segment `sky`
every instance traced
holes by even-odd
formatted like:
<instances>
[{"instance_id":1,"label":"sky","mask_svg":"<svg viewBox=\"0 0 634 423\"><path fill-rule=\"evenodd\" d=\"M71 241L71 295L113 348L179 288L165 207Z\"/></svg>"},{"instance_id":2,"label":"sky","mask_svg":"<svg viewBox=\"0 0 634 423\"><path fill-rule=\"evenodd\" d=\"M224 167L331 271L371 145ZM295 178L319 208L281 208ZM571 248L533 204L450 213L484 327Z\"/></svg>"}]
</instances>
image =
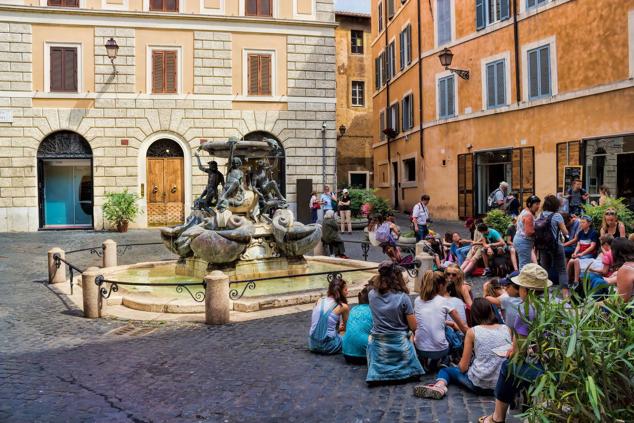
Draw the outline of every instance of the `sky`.
<instances>
[{"instance_id":1,"label":"sky","mask_svg":"<svg viewBox=\"0 0 634 423\"><path fill-rule=\"evenodd\" d=\"M340 11L350 11L357 12L370 13L370 0L335 0L335 10Z\"/></svg>"}]
</instances>

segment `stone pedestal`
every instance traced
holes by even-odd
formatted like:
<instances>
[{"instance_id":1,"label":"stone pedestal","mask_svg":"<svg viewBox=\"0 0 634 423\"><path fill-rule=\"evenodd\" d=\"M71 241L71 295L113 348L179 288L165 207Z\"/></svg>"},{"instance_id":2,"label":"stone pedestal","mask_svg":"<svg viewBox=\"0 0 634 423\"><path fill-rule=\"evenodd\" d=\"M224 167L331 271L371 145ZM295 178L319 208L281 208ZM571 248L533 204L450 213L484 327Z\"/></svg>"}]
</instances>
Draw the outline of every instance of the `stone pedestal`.
<instances>
[{"instance_id":1,"label":"stone pedestal","mask_svg":"<svg viewBox=\"0 0 634 423\"><path fill-rule=\"evenodd\" d=\"M418 274L415 280L414 285L414 291L419 292L421 287L423 277L426 271L433 270L433 260L434 260L432 256L423 252L416 255L416 260L419 260L421 262L421 266L418 269ZM418 250L418 244L417 246L417 252Z\"/></svg>"},{"instance_id":2,"label":"stone pedestal","mask_svg":"<svg viewBox=\"0 0 634 423\"><path fill-rule=\"evenodd\" d=\"M102 243L103 259L103 266L104 268L117 266L117 245L115 241L108 239Z\"/></svg>"},{"instance_id":3,"label":"stone pedestal","mask_svg":"<svg viewBox=\"0 0 634 423\"><path fill-rule=\"evenodd\" d=\"M89 318L97 318L101 317L101 297L99 291L99 287L95 282L95 278L101 273L99 267L89 267L82 275L82 282L83 304L84 317Z\"/></svg>"},{"instance_id":4,"label":"stone pedestal","mask_svg":"<svg viewBox=\"0 0 634 423\"><path fill-rule=\"evenodd\" d=\"M61 263L59 268L57 267L54 259L54 255L58 253L61 258L65 258L65 252L61 248L55 247L48 251L48 280L50 284L61 283L66 282L66 267L65 263Z\"/></svg>"},{"instance_id":5,"label":"stone pedestal","mask_svg":"<svg viewBox=\"0 0 634 423\"><path fill-rule=\"evenodd\" d=\"M220 325L229 323L230 317L231 302L229 296L229 277L220 271L213 271L204 278L206 285L205 308L205 323L209 325Z\"/></svg>"}]
</instances>

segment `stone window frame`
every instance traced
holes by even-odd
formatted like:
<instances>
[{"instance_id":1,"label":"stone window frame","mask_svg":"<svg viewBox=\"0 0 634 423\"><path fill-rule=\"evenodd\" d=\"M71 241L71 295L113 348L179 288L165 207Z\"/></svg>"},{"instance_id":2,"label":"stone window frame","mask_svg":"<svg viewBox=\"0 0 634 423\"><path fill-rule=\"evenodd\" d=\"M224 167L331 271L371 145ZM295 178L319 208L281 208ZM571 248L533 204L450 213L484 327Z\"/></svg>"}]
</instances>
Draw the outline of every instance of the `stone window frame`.
<instances>
[{"instance_id":1,"label":"stone window frame","mask_svg":"<svg viewBox=\"0 0 634 423\"><path fill-rule=\"evenodd\" d=\"M498 54L481 59L481 79L482 101L482 110L493 110L509 106L510 104L511 93L510 56L510 51L505 51ZM500 61L503 60L505 64L505 99L506 101L504 105L499 105L489 108L487 102L487 72L486 74L487 65L494 62Z\"/></svg>"},{"instance_id":2,"label":"stone window frame","mask_svg":"<svg viewBox=\"0 0 634 423\"><path fill-rule=\"evenodd\" d=\"M433 19L434 29L434 47L436 48L453 43L456 39L455 1L456 0L449 0L450 2L449 8L451 16L450 17L450 23L451 27L450 31L451 35L450 40L441 44L437 41L439 40L438 33L437 4L438 0L432 2L433 15L435 18Z\"/></svg>"},{"instance_id":3,"label":"stone window frame","mask_svg":"<svg viewBox=\"0 0 634 423\"><path fill-rule=\"evenodd\" d=\"M225 1L227 0L219 0L220 2L220 7L219 9L207 8L205 6L205 0L200 0L200 13L206 15L225 15L226 8L225 5Z\"/></svg>"},{"instance_id":4,"label":"stone window frame","mask_svg":"<svg viewBox=\"0 0 634 423\"><path fill-rule=\"evenodd\" d=\"M521 46L521 57L522 87L522 97L524 103L529 102L542 100L545 98L550 98L555 97L558 93L558 78L557 59L556 36L552 36L537 41L525 44ZM530 76L528 72L528 52L537 48L543 47L549 44L550 54L550 72L551 94L548 96L543 96L536 98L529 99L529 78Z\"/></svg>"},{"instance_id":5,"label":"stone window frame","mask_svg":"<svg viewBox=\"0 0 634 423\"><path fill-rule=\"evenodd\" d=\"M364 55L365 49L365 31L361 29L354 29L354 28L350 30L350 54L355 55ZM359 37L354 38L353 33L357 32L355 33L361 33L361 38L360 36L361 41L360 52L356 52L352 50L356 47L353 43L355 39L359 39Z\"/></svg>"},{"instance_id":6,"label":"stone window frame","mask_svg":"<svg viewBox=\"0 0 634 423\"><path fill-rule=\"evenodd\" d=\"M307 20L316 20L317 4L317 0L311 0L311 14L302 14L298 13L297 8L298 10L297 4L298 0L292 0L292 11L294 19ZM280 1L274 1L275 4L273 13L276 14L275 9L277 9L277 4Z\"/></svg>"},{"instance_id":7,"label":"stone window frame","mask_svg":"<svg viewBox=\"0 0 634 423\"><path fill-rule=\"evenodd\" d=\"M78 96L84 93L83 57L83 44L80 42L61 42L45 41L44 50L44 92L47 93L68 97ZM50 84L50 47L68 47L77 49L77 92L67 92L51 91Z\"/></svg>"},{"instance_id":8,"label":"stone window frame","mask_svg":"<svg viewBox=\"0 0 634 423\"><path fill-rule=\"evenodd\" d=\"M351 176L354 174L361 175L361 174L366 176L366 184L365 189L369 189L370 187L370 180L371 172L369 171L363 171L355 170L353 171L348 171L348 185L352 187L351 180L352 180Z\"/></svg>"},{"instance_id":9,"label":"stone window frame","mask_svg":"<svg viewBox=\"0 0 634 423\"><path fill-rule=\"evenodd\" d=\"M352 107L365 107L366 105L365 94L366 96L365 80L352 80L351 83L351 90L350 103ZM359 83L362 84L361 87L362 90L360 98L361 103L356 105L354 101L355 97L355 83Z\"/></svg>"},{"instance_id":10,"label":"stone window frame","mask_svg":"<svg viewBox=\"0 0 634 423\"><path fill-rule=\"evenodd\" d=\"M129 0L123 0L121 4L116 4L108 3L108 0L101 0L101 6L103 10L111 10L124 11L128 11L129 9ZM84 0L80 0L80 2L82 1Z\"/></svg>"},{"instance_id":11,"label":"stone window frame","mask_svg":"<svg viewBox=\"0 0 634 423\"><path fill-rule=\"evenodd\" d=\"M402 188L410 188L418 186L418 159L416 153L412 153L400 157L400 182ZM410 160L414 160L414 179L412 180L406 178L407 173L406 170L406 161L409 162Z\"/></svg>"},{"instance_id":12,"label":"stone window frame","mask_svg":"<svg viewBox=\"0 0 634 423\"><path fill-rule=\"evenodd\" d=\"M183 13L184 11L184 6L185 0L178 0L178 10L177 12L165 11L166 12L158 11L154 11L150 10L150 0L143 0L143 11L145 12L160 13Z\"/></svg>"},{"instance_id":13,"label":"stone window frame","mask_svg":"<svg viewBox=\"0 0 634 423\"><path fill-rule=\"evenodd\" d=\"M275 19L279 17L279 1L273 0L271 5L272 11L271 9L272 16L252 16L246 14L246 0L239 0L239 16L244 17L258 19Z\"/></svg>"},{"instance_id":14,"label":"stone window frame","mask_svg":"<svg viewBox=\"0 0 634 423\"><path fill-rule=\"evenodd\" d=\"M65 8L79 9L83 9L86 8L86 0L79 0L79 6L75 8L76 7L60 6L49 6L48 4L48 0L40 0L39 3L40 6L45 7Z\"/></svg>"},{"instance_id":15,"label":"stone window frame","mask_svg":"<svg viewBox=\"0 0 634 423\"><path fill-rule=\"evenodd\" d=\"M148 44L146 47L146 94L154 96L159 96L180 95L183 91L183 46L175 44ZM175 93L167 93L163 94L159 93L153 93L152 88L152 50L163 50L176 51L177 55L177 89Z\"/></svg>"},{"instance_id":16,"label":"stone window frame","mask_svg":"<svg viewBox=\"0 0 634 423\"><path fill-rule=\"evenodd\" d=\"M461 78L456 78L455 74L448 70L435 74L436 103L436 120L444 120L454 118L459 116L458 80ZM439 81L448 77L453 77L454 81L454 112L452 115L442 116L440 114L440 88Z\"/></svg>"},{"instance_id":17,"label":"stone window frame","mask_svg":"<svg viewBox=\"0 0 634 423\"><path fill-rule=\"evenodd\" d=\"M277 83L278 73L277 67L278 63L277 58L277 50L273 49L251 49L245 48L242 52L242 97L250 101L256 101L260 99L270 99L278 97L277 93L278 91ZM248 90L249 85L248 70L248 58L249 54L258 54L271 55L271 95L267 96L259 95L249 95Z\"/></svg>"}]
</instances>

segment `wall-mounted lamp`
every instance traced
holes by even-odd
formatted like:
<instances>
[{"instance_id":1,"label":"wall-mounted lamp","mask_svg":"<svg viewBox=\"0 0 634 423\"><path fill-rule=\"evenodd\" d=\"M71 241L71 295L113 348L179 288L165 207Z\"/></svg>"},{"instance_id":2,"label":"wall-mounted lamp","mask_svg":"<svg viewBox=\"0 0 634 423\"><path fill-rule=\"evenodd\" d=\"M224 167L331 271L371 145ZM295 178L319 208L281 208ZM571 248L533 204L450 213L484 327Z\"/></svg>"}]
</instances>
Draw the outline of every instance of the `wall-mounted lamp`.
<instances>
[{"instance_id":1,"label":"wall-mounted lamp","mask_svg":"<svg viewBox=\"0 0 634 423\"><path fill-rule=\"evenodd\" d=\"M117 57L117 55L119 47L115 40L111 37L106 43L105 46L108 58L109 58L113 67L113 72L114 74L118 74L118 72L114 63L114 61Z\"/></svg>"},{"instance_id":2,"label":"wall-mounted lamp","mask_svg":"<svg viewBox=\"0 0 634 423\"><path fill-rule=\"evenodd\" d=\"M445 47L439 54L438 56L442 66L446 69L456 74L463 79L468 80L469 78L469 71L460 69L450 68L454 54L451 51L451 50Z\"/></svg>"},{"instance_id":3,"label":"wall-mounted lamp","mask_svg":"<svg viewBox=\"0 0 634 423\"><path fill-rule=\"evenodd\" d=\"M392 139L396 137L397 133L393 128L387 128L383 130L383 132L388 138L388 140Z\"/></svg>"},{"instance_id":4,"label":"wall-mounted lamp","mask_svg":"<svg viewBox=\"0 0 634 423\"><path fill-rule=\"evenodd\" d=\"M338 129L339 129L339 134L338 138L342 138L345 134L347 129L345 125L342 124Z\"/></svg>"}]
</instances>

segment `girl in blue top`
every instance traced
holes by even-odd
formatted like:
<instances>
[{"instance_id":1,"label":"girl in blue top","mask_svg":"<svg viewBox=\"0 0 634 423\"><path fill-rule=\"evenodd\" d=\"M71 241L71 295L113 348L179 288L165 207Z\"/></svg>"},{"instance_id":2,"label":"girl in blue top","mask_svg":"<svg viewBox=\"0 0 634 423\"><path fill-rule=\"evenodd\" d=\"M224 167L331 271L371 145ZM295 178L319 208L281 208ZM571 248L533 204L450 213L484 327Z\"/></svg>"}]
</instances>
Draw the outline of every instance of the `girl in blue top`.
<instances>
[{"instance_id":1,"label":"girl in blue top","mask_svg":"<svg viewBox=\"0 0 634 423\"><path fill-rule=\"evenodd\" d=\"M345 331L346 323L348 319L349 309L346 298L348 291L346 282L340 277L334 278L330 281L326 297L318 300L313 310L308 342L309 350L316 353L327 354L335 354L341 352L342 344L342 338L338 331Z\"/></svg>"},{"instance_id":2,"label":"girl in blue top","mask_svg":"<svg viewBox=\"0 0 634 423\"><path fill-rule=\"evenodd\" d=\"M346 327L346 331L343 340L343 354L346 361L351 364L367 364L366 354L369 336L373 326L372 314L369 306L368 291L367 285L359 292L358 297L359 304L351 310Z\"/></svg>"}]
</instances>

